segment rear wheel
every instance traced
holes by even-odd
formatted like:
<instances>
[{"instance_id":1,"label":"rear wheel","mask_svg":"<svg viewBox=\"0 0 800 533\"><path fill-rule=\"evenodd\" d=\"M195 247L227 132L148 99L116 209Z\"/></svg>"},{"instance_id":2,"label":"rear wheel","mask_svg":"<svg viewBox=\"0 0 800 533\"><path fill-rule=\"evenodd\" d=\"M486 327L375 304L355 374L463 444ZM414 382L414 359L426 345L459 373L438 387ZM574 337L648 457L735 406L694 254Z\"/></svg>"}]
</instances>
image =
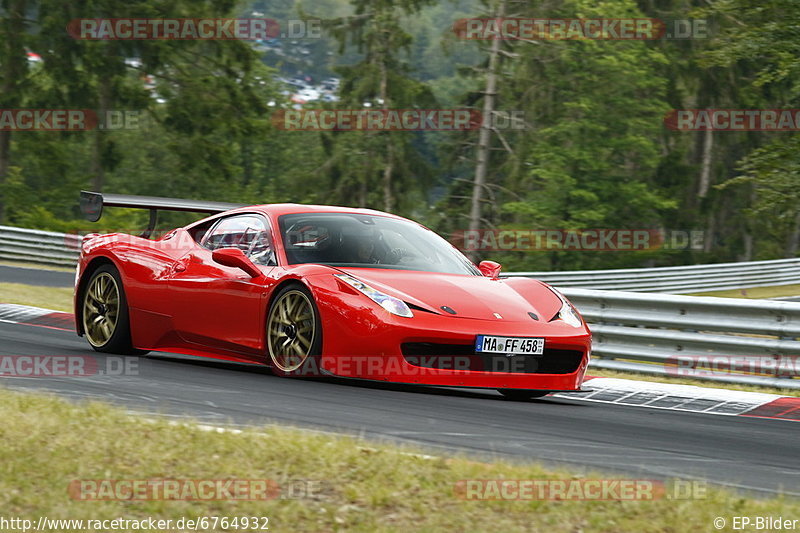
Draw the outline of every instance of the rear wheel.
<instances>
[{"instance_id":1,"label":"rear wheel","mask_svg":"<svg viewBox=\"0 0 800 533\"><path fill-rule=\"evenodd\" d=\"M84 335L93 349L100 352L120 354L143 354L147 352L136 350L132 345L127 301L119 273L113 265L103 265L93 273L82 294L81 311Z\"/></svg>"},{"instance_id":2,"label":"rear wheel","mask_svg":"<svg viewBox=\"0 0 800 533\"><path fill-rule=\"evenodd\" d=\"M283 376L318 376L322 339L321 322L312 294L306 287L299 284L291 284L282 288L274 298L269 311L266 327L266 343L272 369L275 374Z\"/></svg>"},{"instance_id":3,"label":"rear wheel","mask_svg":"<svg viewBox=\"0 0 800 533\"><path fill-rule=\"evenodd\" d=\"M497 389L498 392L508 399L517 400L524 400L544 397L550 393L550 391L515 389Z\"/></svg>"}]
</instances>

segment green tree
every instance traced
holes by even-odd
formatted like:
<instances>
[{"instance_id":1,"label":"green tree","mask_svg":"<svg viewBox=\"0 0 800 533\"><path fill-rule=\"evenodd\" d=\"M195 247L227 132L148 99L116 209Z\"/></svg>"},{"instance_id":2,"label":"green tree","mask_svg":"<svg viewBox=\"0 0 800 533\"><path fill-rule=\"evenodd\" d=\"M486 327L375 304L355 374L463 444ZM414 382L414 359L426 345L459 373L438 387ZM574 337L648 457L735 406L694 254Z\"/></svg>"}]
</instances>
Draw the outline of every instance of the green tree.
<instances>
[{"instance_id":1,"label":"green tree","mask_svg":"<svg viewBox=\"0 0 800 533\"><path fill-rule=\"evenodd\" d=\"M774 108L797 108L800 94L800 4L786 0L778 0L766 3L749 0L719 0L705 12L722 20L721 32L706 57L709 64L727 67L747 68L751 75L747 80L752 90L760 94L759 107ZM752 203L745 211L760 240L759 257L795 256L800 246L800 155L797 150L800 140L797 133L780 132L758 135L763 146L754 150L741 160L739 168L742 174L718 186L727 194L743 190L751 192Z\"/></svg>"},{"instance_id":2,"label":"green tree","mask_svg":"<svg viewBox=\"0 0 800 533\"><path fill-rule=\"evenodd\" d=\"M433 103L433 95L426 86L410 77L408 64L401 55L409 50L412 43L411 36L405 28L403 17L415 14L433 0L352 0L354 15L325 20L322 27L339 43L339 52L343 54L350 44L363 57L354 65L341 66L336 69L342 78L340 89L340 106L361 108L366 103L385 110L396 108L416 107L425 108ZM411 133L381 131L375 132L334 134L327 140L330 162L326 167L337 182L333 188L344 193L348 183L356 183L356 196L360 205L374 205L369 191L377 189L381 190L381 203L384 210L393 212L398 206L398 181L406 191L418 187L421 167L419 154L414 150ZM408 165L409 160L417 165Z\"/></svg>"},{"instance_id":3,"label":"green tree","mask_svg":"<svg viewBox=\"0 0 800 533\"><path fill-rule=\"evenodd\" d=\"M28 83L27 73L28 67L26 48L30 42L28 11L32 4L25 0L1 0L0 5L0 110L20 108L25 99L25 90ZM12 131L0 127L0 186L1 188L8 175L11 163L11 151ZM0 189L0 223L4 218L4 212L7 202Z\"/></svg>"},{"instance_id":4,"label":"green tree","mask_svg":"<svg viewBox=\"0 0 800 533\"><path fill-rule=\"evenodd\" d=\"M555 41L521 42L507 55L496 97L499 110L523 112L526 128L520 131L500 131L488 148L485 191L490 193L481 210L482 228L554 229L609 228L659 228L666 216L676 208L676 202L662 193L656 181L656 170L661 159L660 137L666 110L666 79L659 75L659 67L667 61L663 54L640 41ZM503 259L509 268L592 268L603 264L641 261L640 255L557 251L546 253L523 252L492 255ZM531 5L515 8L522 16L564 18L615 18L643 16L633 1L597 3L577 0L555 5ZM455 196L465 196L464 184L456 181Z\"/></svg>"}]
</instances>

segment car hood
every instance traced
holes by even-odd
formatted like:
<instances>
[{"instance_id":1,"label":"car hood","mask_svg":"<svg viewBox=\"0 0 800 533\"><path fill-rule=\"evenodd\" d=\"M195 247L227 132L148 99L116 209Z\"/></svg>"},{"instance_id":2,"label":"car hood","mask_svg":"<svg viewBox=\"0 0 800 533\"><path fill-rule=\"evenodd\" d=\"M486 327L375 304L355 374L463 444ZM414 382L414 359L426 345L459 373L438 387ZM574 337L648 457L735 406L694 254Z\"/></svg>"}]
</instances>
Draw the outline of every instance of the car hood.
<instances>
[{"instance_id":1,"label":"car hood","mask_svg":"<svg viewBox=\"0 0 800 533\"><path fill-rule=\"evenodd\" d=\"M401 299L408 303L443 315L474 319L523 321L530 322L532 318L528 313L533 313L543 322L549 321L561 308L562 302L547 286L534 280L521 278L493 280L488 277L388 269L362 268L336 268L381 291ZM443 310L444 305L455 311L455 316Z\"/></svg>"}]
</instances>

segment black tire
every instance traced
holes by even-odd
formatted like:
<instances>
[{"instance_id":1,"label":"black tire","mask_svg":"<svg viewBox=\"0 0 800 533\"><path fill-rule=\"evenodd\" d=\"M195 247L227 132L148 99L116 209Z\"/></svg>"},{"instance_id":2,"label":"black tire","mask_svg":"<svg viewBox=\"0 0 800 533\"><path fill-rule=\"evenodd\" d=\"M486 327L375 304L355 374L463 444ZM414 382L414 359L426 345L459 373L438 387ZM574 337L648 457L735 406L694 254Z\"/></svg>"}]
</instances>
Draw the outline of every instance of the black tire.
<instances>
[{"instance_id":1,"label":"black tire","mask_svg":"<svg viewBox=\"0 0 800 533\"><path fill-rule=\"evenodd\" d=\"M508 399L519 401L532 399L544 397L550 393L550 391L531 390L519 389L497 389L498 392Z\"/></svg>"},{"instance_id":2,"label":"black tire","mask_svg":"<svg viewBox=\"0 0 800 533\"><path fill-rule=\"evenodd\" d=\"M99 352L126 355L144 355L148 351L138 350L133 347L131 336L128 305L122 281L118 271L113 265L107 264L101 266L93 272L89 280L84 287L81 296L81 319L85 337L94 350ZM114 300L110 298L105 302L97 299L97 293L92 291L100 287L101 282L108 284L113 281L114 287L107 290L106 295L111 295L116 290L116 314L110 308ZM106 330L92 325L97 322L105 323L111 331L110 335L105 334ZM106 307L97 308L98 303Z\"/></svg>"},{"instance_id":3,"label":"black tire","mask_svg":"<svg viewBox=\"0 0 800 533\"><path fill-rule=\"evenodd\" d=\"M322 341L322 325L317 305L310 290L300 283L291 283L281 288L273 298L266 318L265 337L266 354L273 374L284 377L322 377L320 369ZM285 307L293 301L304 307L296 310L295 316L281 315L281 306L285 314L296 309ZM303 330L311 326L311 338L308 338L308 330ZM281 346L288 351L280 351ZM304 318L306 311L310 316ZM299 348L303 353L296 353ZM289 319L286 324L284 317Z\"/></svg>"}]
</instances>

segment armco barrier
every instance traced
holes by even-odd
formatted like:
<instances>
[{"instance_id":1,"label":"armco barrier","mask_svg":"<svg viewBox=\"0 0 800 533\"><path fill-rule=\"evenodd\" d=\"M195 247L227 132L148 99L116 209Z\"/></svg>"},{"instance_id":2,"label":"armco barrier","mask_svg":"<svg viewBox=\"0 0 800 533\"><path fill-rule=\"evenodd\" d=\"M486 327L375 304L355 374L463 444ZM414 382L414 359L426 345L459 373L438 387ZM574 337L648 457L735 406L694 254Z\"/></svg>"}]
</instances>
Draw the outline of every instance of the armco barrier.
<instances>
[{"instance_id":1,"label":"armco barrier","mask_svg":"<svg viewBox=\"0 0 800 533\"><path fill-rule=\"evenodd\" d=\"M595 270L560 272L525 272L503 273L504 277L530 277L541 280L560 288L582 288L600 290L614 290L640 292L655 292L677 294L778 285L800 284L800 258L778 260L667 267L605 270Z\"/></svg>"},{"instance_id":2,"label":"armco barrier","mask_svg":"<svg viewBox=\"0 0 800 533\"><path fill-rule=\"evenodd\" d=\"M5 226L0 226L0 259L20 261L63 266L74 266L79 256L79 247L82 237L75 235Z\"/></svg>"},{"instance_id":3,"label":"armco barrier","mask_svg":"<svg viewBox=\"0 0 800 533\"><path fill-rule=\"evenodd\" d=\"M800 389L800 365L800 303L780 301L703 297L578 289L561 290L582 313L593 333L592 363L594 367L744 384L756 384ZM717 361L728 361L731 372L705 371L696 367ZM747 362L754 362L759 370L755 375L748 372Z\"/></svg>"}]
</instances>

